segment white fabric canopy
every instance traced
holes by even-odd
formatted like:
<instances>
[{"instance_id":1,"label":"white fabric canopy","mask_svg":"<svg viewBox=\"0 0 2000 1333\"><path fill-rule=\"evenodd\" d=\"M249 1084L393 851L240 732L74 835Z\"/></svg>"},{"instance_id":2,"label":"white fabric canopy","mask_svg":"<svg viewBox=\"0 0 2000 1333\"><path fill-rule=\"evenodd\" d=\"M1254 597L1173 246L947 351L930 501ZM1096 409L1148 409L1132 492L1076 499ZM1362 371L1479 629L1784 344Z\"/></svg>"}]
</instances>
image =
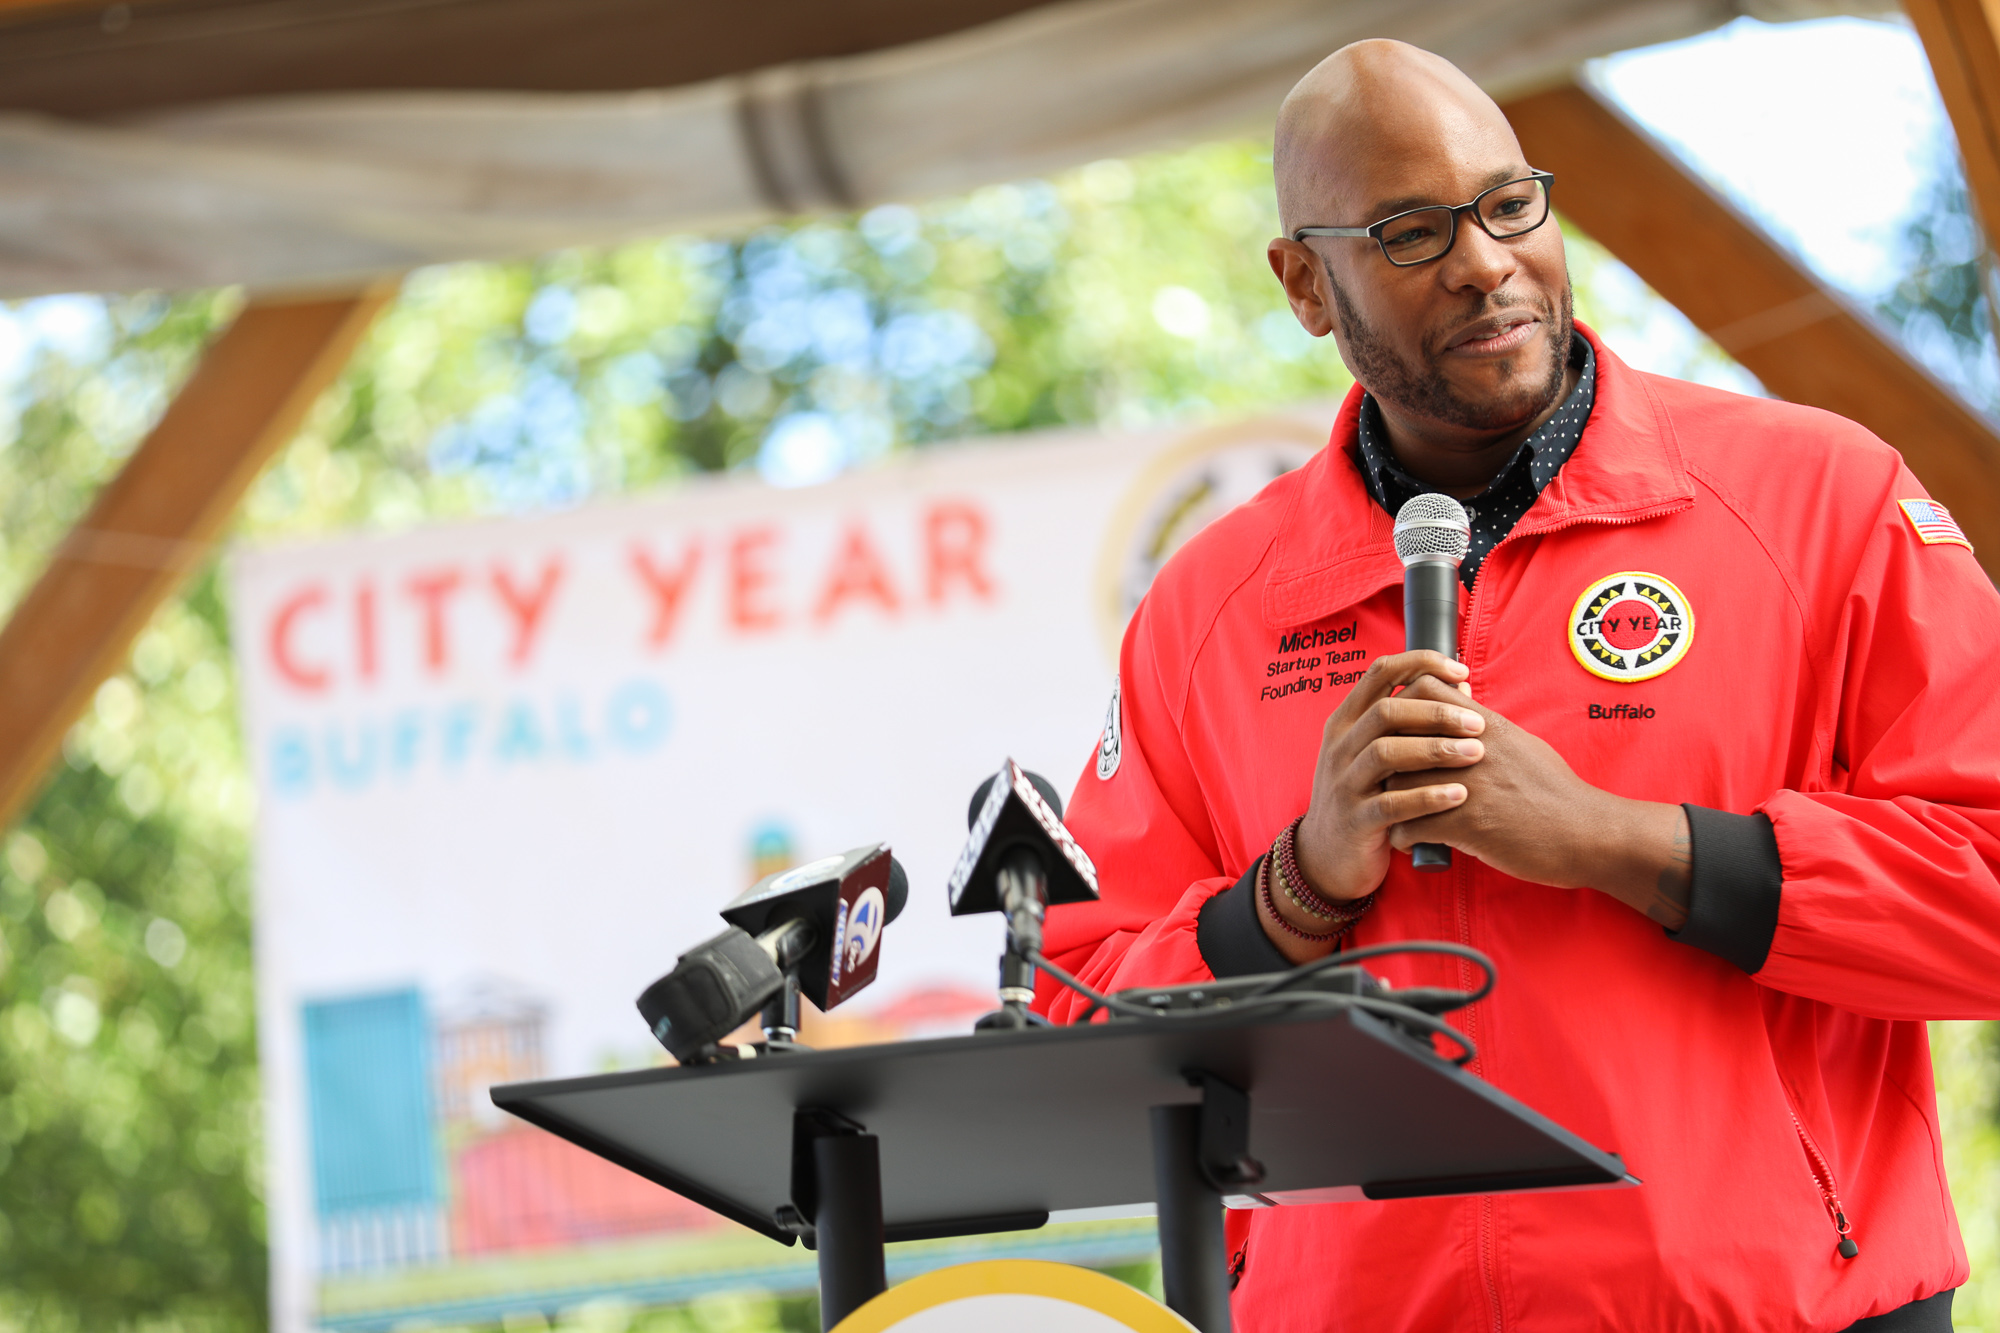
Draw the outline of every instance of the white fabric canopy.
<instances>
[{"instance_id":1,"label":"white fabric canopy","mask_svg":"<svg viewBox=\"0 0 2000 1333\"><path fill-rule=\"evenodd\" d=\"M1817 0L1073 0L923 44L654 93L356 93L220 103L114 124L0 114L0 296L243 283L264 289L340 284L439 261L536 253L559 247L747 222L787 212L928 197L1169 143L1266 126L1286 89L1323 54L1361 36L1401 37L1452 58L1499 97L1556 80L1587 57L1704 31L1748 11L1783 19L1850 8Z\"/></svg>"}]
</instances>

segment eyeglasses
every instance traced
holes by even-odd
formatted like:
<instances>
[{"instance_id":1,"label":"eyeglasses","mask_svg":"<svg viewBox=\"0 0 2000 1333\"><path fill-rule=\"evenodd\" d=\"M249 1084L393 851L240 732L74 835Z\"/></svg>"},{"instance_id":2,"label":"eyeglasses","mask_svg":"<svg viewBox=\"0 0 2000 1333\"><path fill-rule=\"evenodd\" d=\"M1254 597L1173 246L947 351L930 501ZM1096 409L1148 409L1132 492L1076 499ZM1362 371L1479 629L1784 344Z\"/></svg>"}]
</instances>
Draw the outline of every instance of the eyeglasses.
<instances>
[{"instance_id":1,"label":"eyeglasses","mask_svg":"<svg viewBox=\"0 0 2000 1333\"><path fill-rule=\"evenodd\" d=\"M1389 263L1406 268L1441 258L1454 247L1459 216L1470 213L1480 228L1496 239L1509 240L1535 230L1548 219L1553 174L1533 171L1529 176L1494 186L1468 203L1456 206L1433 205L1400 212L1365 227L1301 227L1291 235L1295 242L1310 236L1376 239Z\"/></svg>"}]
</instances>

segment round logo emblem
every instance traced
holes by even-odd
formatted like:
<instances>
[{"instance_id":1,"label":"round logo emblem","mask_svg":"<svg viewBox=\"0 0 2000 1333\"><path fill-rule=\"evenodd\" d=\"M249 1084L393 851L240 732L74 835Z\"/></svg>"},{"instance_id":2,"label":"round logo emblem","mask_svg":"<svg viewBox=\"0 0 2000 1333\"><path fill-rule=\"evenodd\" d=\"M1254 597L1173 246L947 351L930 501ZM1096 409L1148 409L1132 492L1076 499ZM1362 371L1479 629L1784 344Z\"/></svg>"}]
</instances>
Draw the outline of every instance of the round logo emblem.
<instances>
[{"instance_id":1,"label":"round logo emblem","mask_svg":"<svg viewBox=\"0 0 2000 1333\"><path fill-rule=\"evenodd\" d=\"M885 923L885 899L881 890L870 886L859 895L847 920L843 947L845 971L851 972L859 968L875 951Z\"/></svg>"},{"instance_id":2,"label":"round logo emblem","mask_svg":"<svg viewBox=\"0 0 2000 1333\"><path fill-rule=\"evenodd\" d=\"M1694 631L1694 617L1685 596L1673 583L1655 574L1627 571L1608 576L1591 584L1576 601L1568 628L1570 646L1578 661L1592 674L1611 681L1634 682L1657 677L1677 665L1686 654Z\"/></svg>"},{"instance_id":3,"label":"round logo emblem","mask_svg":"<svg viewBox=\"0 0 2000 1333\"><path fill-rule=\"evenodd\" d=\"M1031 1328L1050 1333L1195 1333L1194 1326L1136 1289L1098 1272L1040 1260L984 1260L933 1271L901 1283L867 1302L835 1326L835 1333L986 1333L991 1330Z\"/></svg>"},{"instance_id":4,"label":"round logo emblem","mask_svg":"<svg viewBox=\"0 0 2000 1333\"><path fill-rule=\"evenodd\" d=\"M1266 484L1308 462L1325 445L1332 416L1314 413L1310 418L1277 417L1233 423L1196 432L1160 448L1137 475L1105 524L1093 594L1101 636L1109 661L1115 665L1126 624L1162 566L1188 540L1231 509L1253 498Z\"/></svg>"}]
</instances>

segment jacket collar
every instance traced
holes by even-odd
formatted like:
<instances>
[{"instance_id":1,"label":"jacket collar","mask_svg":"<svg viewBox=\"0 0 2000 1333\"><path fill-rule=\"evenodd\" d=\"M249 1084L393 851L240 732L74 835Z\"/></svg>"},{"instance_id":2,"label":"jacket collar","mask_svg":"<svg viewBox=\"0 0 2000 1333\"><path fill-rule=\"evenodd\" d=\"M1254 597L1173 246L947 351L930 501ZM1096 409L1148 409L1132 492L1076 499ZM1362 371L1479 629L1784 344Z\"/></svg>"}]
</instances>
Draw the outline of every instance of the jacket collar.
<instances>
[{"instance_id":1,"label":"jacket collar","mask_svg":"<svg viewBox=\"0 0 2000 1333\"><path fill-rule=\"evenodd\" d=\"M1274 630L1315 622L1403 580L1403 570L1392 545L1393 520L1369 495L1355 459L1362 388L1357 383L1344 401L1326 448L1302 469L1282 521L1262 599L1263 620ZM1578 323L1575 330L1591 342L1599 368L1594 408L1576 450L1509 535L1530 535L1586 522L1636 522L1691 506L1694 491L1665 411L1643 377L1612 354L1592 331Z\"/></svg>"}]
</instances>

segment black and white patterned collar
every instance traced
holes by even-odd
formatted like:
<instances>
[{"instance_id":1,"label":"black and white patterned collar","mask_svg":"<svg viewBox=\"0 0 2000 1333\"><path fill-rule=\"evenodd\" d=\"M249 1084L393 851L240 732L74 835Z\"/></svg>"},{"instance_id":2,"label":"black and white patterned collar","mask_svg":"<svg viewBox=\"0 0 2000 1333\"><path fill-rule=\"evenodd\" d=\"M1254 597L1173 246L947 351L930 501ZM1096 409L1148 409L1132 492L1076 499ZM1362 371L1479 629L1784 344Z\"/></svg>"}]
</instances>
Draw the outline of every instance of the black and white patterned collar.
<instances>
[{"instance_id":1,"label":"black and white patterned collar","mask_svg":"<svg viewBox=\"0 0 2000 1333\"><path fill-rule=\"evenodd\" d=\"M1470 589L1486 555L1502 540L1555 477L1576 448L1594 405L1595 357L1588 339L1573 333L1570 364L1580 369L1576 386L1555 413L1518 448L1482 493L1463 502L1471 519L1472 545L1460 568L1462 583ZM1412 497L1438 489L1411 477L1395 459L1374 396L1364 394L1359 411L1358 441L1362 474L1371 497L1392 516Z\"/></svg>"}]
</instances>

